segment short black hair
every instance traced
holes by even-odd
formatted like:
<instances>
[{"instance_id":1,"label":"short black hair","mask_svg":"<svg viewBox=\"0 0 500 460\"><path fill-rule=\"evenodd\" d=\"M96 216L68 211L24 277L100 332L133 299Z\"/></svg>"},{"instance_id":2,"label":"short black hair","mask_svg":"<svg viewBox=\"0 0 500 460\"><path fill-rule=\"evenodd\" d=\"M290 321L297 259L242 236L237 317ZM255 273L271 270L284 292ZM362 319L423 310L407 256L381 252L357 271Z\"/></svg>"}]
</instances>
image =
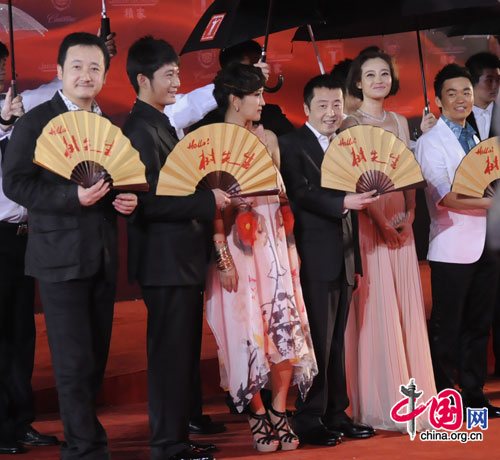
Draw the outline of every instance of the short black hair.
<instances>
[{"instance_id":1,"label":"short black hair","mask_svg":"<svg viewBox=\"0 0 500 460\"><path fill-rule=\"evenodd\" d=\"M76 32L68 35L64 38L59 48L57 63L62 67L64 67L68 49L71 47L80 45L83 46L97 46L102 52L104 57L105 71L106 73L108 71L110 63L110 56L103 40L96 35L84 32Z\"/></svg>"},{"instance_id":2,"label":"short black hair","mask_svg":"<svg viewBox=\"0 0 500 460\"><path fill-rule=\"evenodd\" d=\"M253 93L261 88L265 86L265 79L261 69L253 65L242 64L238 62L233 62L219 71L214 80L214 89L213 94L218 106L220 113L225 114L229 105L229 96L232 94L240 98Z\"/></svg>"},{"instance_id":3,"label":"short black hair","mask_svg":"<svg viewBox=\"0 0 500 460\"><path fill-rule=\"evenodd\" d=\"M137 76L141 74L152 80L155 72L166 64L179 64L179 58L176 52L170 44L161 39L156 39L151 36L144 36L133 43L129 49L127 58L126 69L129 79L137 94L139 93L139 86L137 80Z\"/></svg>"},{"instance_id":4,"label":"short black hair","mask_svg":"<svg viewBox=\"0 0 500 460\"><path fill-rule=\"evenodd\" d=\"M483 73L484 69L500 69L500 59L495 55L491 53L487 52L482 52L473 55L466 61L465 66L469 71L471 76L471 81L473 85L476 85L479 81L480 78Z\"/></svg>"},{"instance_id":5,"label":"short black hair","mask_svg":"<svg viewBox=\"0 0 500 460\"><path fill-rule=\"evenodd\" d=\"M332 76L328 74L322 74L314 77L306 84L304 88L303 95L304 102L310 109L310 103L314 96L314 89L317 88L338 89L343 90L343 84Z\"/></svg>"},{"instance_id":6,"label":"short black hair","mask_svg":"<svg viewBox=\"0 0 500 460\"><path fill-rule=\"evenodd\" d=\"M9 56L9 52L8 49L4 43L0 41L0 59L3 59L8 57Z\"/></svg>"},{"instance_id":7,"label":"short black hair","mask_svg":"<svg viewBox=\"0 0 500 460\"><path fill-rule=\"evenodd\" d=\"M392 82L388 96L396 94L399 89L399 81L391 56L376 46L372 46L364 49L360 53L352 62L347 76L346 87L347 91L352 95L362 100L363 98L363 94L361 89L356 86L361 81L362 67L363 64L370 59L374 59L379 58L385 61L388 65L390 70Z\"/></svg>"},{"instance_id":8,"label":"short black hair","mask_svg":"<svg viewBox=\"0 0 500 460\"><path fill-rule=\"evenodd\" d=\"M219 57L219 62L222 69L233 62L240 62L244 57L249 56L253 54L260 55L261 53L261 47L259 43L253 40L250 40L227 48L223 48L220 52ZM250 63L254 64L255 62Z\"/></svg>"},{"instance_id":9,"label":"short black hair","mask_svg":"<svg viewBox=\"0 0 500 460\"><path fill-rule=\"evenodd\" d=\"M338 81L342 83L344 92L346 91L346 83L349 70L353 60L348 58L342 61L341 61L334 66L329 74Z\"/></svg>"},{"instance_id":10,"label":"short black hair","mask_svg":"<svg viewBox=\"0 0 500 460\"><path fill-rule=\"evenodd\" d=\"M441 99L442 97L442 89L445 81L450 79L463 77L469 79L472 85L472 78L470 73L467 68L454 63L445 66L437 73L434 82L434 86L435 96Z\"/></svg>"}]
</instances>

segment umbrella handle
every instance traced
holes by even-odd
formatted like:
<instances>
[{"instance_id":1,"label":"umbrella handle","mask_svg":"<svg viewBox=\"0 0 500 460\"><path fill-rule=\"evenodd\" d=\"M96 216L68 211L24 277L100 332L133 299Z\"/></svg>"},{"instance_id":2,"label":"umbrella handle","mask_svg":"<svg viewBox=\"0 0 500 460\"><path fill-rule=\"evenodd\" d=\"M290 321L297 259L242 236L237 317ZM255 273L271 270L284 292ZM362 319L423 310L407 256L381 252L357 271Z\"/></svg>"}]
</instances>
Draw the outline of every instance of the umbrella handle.
<instances>
[{"instance_id":1,"label":"umbrella handle","mask_svg":"<svg viewBox=\"0 0 500 460\"><path fill-rule=\"evenodd\" d=\"M264 91L265 91L269 93L274 93L278 91L282 87L284 79L282 75L280 74L278 77L278 81L276 85L273 87L264 86Z\"/></svg>"}]
</instances>

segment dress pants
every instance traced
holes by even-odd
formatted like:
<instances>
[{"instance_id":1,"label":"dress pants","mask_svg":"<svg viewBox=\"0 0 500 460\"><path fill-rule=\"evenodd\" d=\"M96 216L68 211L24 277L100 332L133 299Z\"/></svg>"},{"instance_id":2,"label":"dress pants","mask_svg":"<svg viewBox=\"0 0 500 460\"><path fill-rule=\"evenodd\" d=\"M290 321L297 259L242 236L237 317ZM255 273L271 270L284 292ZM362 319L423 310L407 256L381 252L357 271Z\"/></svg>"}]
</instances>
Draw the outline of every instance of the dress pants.
<instances>
[{"instance_id":1,"label":"dress pants","mask_svg":"<svg viewBox=\"0 0 500 460\"><path fill-rule=\"evenodd\" d=\"M34 417L33 397L31 383L34 362L35 340L34 301L34 279L24 275L24 259L27 239L27 235L17 236L17 225L1 224L0 229L0 441L14 440L16 430L22 429L24 425L33 423Z\"/></svg>"},{"instance_id":2,"label":"dress pants","mask_svg":"<svg viewBox=\"0 0 500 460\"><path fill-rule=\"evenodd\" d=\"M494 372L496 376L500 376L500 289L497 288L497 292L495 301L492 328L492 334L493 350L495 358L495 367ZM497 279L497 286L500 285L500 275Z\"/></svg>"},{"instance_id":3,"label":"dress pants","mask_svg":"<svg viewBox=\"0 0 500 460\"><path fill-rule=\"evenodd\" d=\"M293 419L294 428L300 433L306 432L323 423L338 423L346 417L344 412L349 404L346 385L344 348L344 336L352 290L343 274L340 280L329 282L313 281L301 278L302 289L308 316L311 333L319 371L313 382L305 401L298 398L296 402L297 411Z\"/></svg>"},{"instance_id":4,"label":"dress pants","mask_svg":"<svg viewBox=\"0 0 500 460\"><path fill-rule=\"evenodd\" d=\"M44 310L49 344L58 394L60 411L66 441L61 445L61 460L106 460L110 458L105 431L97 418L94 406L95 399L101 387L108 355L112 326L116 284L105 281L104 270L101 269L97 274L88 278L57 282L47 282L39 279L39 288Z\"/></svg>"},{"instance_id":5,"label":"dress pants","mask_svg":"<svg viewBox=\"0 0 500 460\"><path fill-rule=\"evenodd\" d=\"M493 306L496 292L498 276L498 263L486 250L477 262L470 264L460 264L436 262L430 261L433 306L429 327L429 338L435 378L438 392L446 388L453 388L455 383L459 384L465 404L474 406L485 402L483 391L487 370L487 352L493 313Z\"/></svg>"},{"instance_id":6,"label":"dress pants","mask_svg":"<svg viewBox=\"0 0 500 460\"><path fill-rule=\"evenodd\" d=\"M192 402L192 394L194 370L199 361L200 348L199 343L201 331L200 327L203 311L202 286L142 286L142 294L148 310L147 343L148 365L148 393L149 417L151 432L151 460L164 460L188 447L188 425Z\"/></svg>"}]
</instances>

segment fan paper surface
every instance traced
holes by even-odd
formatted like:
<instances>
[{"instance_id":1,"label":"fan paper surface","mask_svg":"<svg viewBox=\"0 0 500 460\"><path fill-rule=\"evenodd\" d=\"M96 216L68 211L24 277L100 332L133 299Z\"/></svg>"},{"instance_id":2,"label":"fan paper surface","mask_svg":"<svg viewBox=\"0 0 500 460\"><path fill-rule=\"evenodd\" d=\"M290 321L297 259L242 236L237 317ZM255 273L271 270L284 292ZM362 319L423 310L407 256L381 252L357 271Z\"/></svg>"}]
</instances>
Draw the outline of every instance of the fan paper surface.
<instances>
[{"instance_id":1,"label":"fan paper surface","mask_svg":"<svg viewBox=\"0 0 500 460\"><path fill-rule=\"evenodd\" d=\"M368 125L358 125L340 132L332 141L326 152L322 165L322 187L350 192L366 192L376 189L379 194L400 190L426 186L420 167L413 154L399 138L392 133L381 128Z\"/></svg>"},{"instance_id":2,"label":"fan paper surface","mask_svg":"<svg viewBox=\"0 0 500 460\"><path fill-rule=\"evenodd\" d=\"M472 197L494 196L495 192L496 184L493 183L500 178L500 162L499 158L500 154L499 137L496 136L486 139L471 149L469 153L465 155L457 169L452 187L452 192L461 194Z\"/></svg>"},{"instance_id":3,"label":"fan paper surface","mask_svg":"<svg viewBox=\"0 0 500 460\"><path fill-rule=\"evenodd\" d=\"M111 183L114 188L128 190L147 190L148 186L145 174L145 167L140 159L139 152L133 148L129 140L118 127L102 116L87 111L79 110L66 112L52 119L44 128L37 141L34 158L35 163L84 187L90 187L103 178Z\"/></svg>"},{"instance_id":4,"label":"fan paper surface","mask_svg":"<svg viewBox=\"0 0 500 460\"><path fill-rule=\"evenodd\" d=\"M216 123L201 127L185 136L176 146L168 156L166 161L160 172L156 193L160 195L182 196L192 194L197 190L219 188L233 195L260 195L277 193L277 172L271 157L263 143L251 131L237 125L228 123Z\"/></svg>"}]
</instances>

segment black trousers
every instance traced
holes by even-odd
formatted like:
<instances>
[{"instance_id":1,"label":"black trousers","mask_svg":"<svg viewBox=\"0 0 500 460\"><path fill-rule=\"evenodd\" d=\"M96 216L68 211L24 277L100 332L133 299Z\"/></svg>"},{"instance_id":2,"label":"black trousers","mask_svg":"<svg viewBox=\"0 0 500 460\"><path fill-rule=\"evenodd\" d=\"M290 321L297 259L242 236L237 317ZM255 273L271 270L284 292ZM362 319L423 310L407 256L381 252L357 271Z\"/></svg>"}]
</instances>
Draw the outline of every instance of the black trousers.
<instances>
[{"instance_id":1,"label":"black trousers","mask_svg":"<svg viewBox=\"0 0 500 460\"><path fill-rule=\"evenodd\" d=\"M497 292L495 300L494 309L492 328L492 334L493 350L495 358L495 369L494 371L495 375L500 376L500 289L497 288ZM497 279L497 286L500 285L500 275Z\"/></svg>"},{"instance_id":2,"label":"black trousers","mask_svg":"<svg viewBox=\"0 0 500 460\"><path fill-rule=\"evenodd\" d=\"M183 450L188 447L188 425L192 403L193 378L195 367L199 365L201 332L203 308L202 286L143 286L142 291L148 312L147 348L148 360L148 402L151 433L151 460L163 460Z\"/></svg>"},{"instance_id":3,"label":"black trousers","mask_svg":"<svg viewBox=\"0 0 500 460\"><path fill-rule=\"evenodd\" d=\"M66 441L61 448L61 460L105 460L110 459L105 431L97 418L94 403L101 386L108 356L112 326L116 285L105 280L103 269L97 274L88 278L57 282L48 282L39 280L39 288L44 310L49 344L58 394L60 411Z\"/></svg>"},{"instance_id":4,"label":"black trousers","mask_svg":"<svg viewBox=\"0 0 500 460\"><path fill-rule=\"evenodd\" d=\"M345 412L349 404L346 385L344 346L344 336L352 290L352 286L349 286L344 276L339 280L332 282L319 282L300 278L308 316L312 339L318 366L318 374L315 378L305 401L298 398L296 402L297 412L294 416L293 423L298 432L307 431L322 423L337 423L346 417Z\"/></svg>"},{"instance_id":5,"label":"black trousers","mask_svg":"<svg viewBox=\"0 0 500 460\"><path fill-rule=\"evenodd\" d=\"M469 405L483 404L485 399L483 391L487 370L487 351L493 314L493 305L495 297L498 277L498 262L485 251L477 262L470 264L460 264L436 262L430 261L433 306L429 326L429 338L437 391L453 387L456 382L460 385L464 402Z\"/></svg>"},{"instance_id":6,"label":"black trousers","mask_svg":"<svg viewBox=\"0 0 500 460\"><path fill-rule=\"evenodd\" d=\"M24 260L27 236L16 236L17 226L0 225L0 440L14 440L16 430L21 430L23 425L32 423L34 419L33 397L31 383L34 362L35 340L34 304L34 279L24 275Z\"/></svg>"}]
</instances>

